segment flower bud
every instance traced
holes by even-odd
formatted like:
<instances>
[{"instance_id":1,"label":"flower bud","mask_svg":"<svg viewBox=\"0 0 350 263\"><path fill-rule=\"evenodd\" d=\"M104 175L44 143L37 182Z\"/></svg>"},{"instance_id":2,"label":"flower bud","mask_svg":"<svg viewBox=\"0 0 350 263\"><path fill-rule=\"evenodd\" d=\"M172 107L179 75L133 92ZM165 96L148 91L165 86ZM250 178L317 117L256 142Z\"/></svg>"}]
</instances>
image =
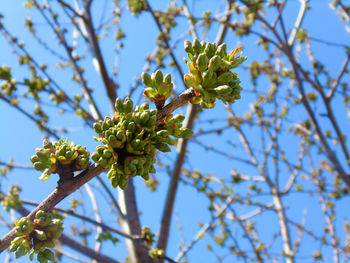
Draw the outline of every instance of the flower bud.
<instances>
[{"instance_id":1,"label":"flower bud","mask_svg":"<svg viewBox=\"0 0 350 263\"><path fill-rule=\"evenodd\" d=\"M231 72L226 72L218 76L217 81L219 85L227 85L229 82L233 77L233 73Z\"/></svg>"},{"instance_id":2,"label":"flower bud","mask_svg":"<svg viewBox=\"0 0 350 263\"><path fill-rule=\"evenodd\" d=\"M224 85L220 86L214 89L219 95L225 95L229 94L232 90L233 89L229 86L227 85Z\"/></svg>"},{"instance_id":3,"label":"flower bud","mask_svg":"<svg viewBox=\"0 0 350 263\"><path fill-rule=\"evenodd\" d=\"M195 38L193 41L192 46L194 50L194 52L198 54L201 53L202 49L202 45L200 44L199 40Z\"/></svg>"},{"instance_id":4,"label":"flower bud","mask_svg":"<svg viewBox=\"0 0 350 263\"><path fill-rule=\"evenodd\" d=\"M206 54L205 53L201 53L198 57L196 62L198 66L200 71L203 72L207 70L208 66L208 58Z\"/></svg>"},{"instance_id":5,"label":"flower bud","mask_svg":"<svg viewBox=\"0 0 350 263\"><path fill-rule=\"evenodd\" d=\"M115 108L117 112L122 113L124 112L124 105L121 99L118 97L116 100L115 104Z\"/></svg>"},{"instance_id":6,"label":"flower bud","mask_svg":"<svg viewBox=\"0 0 350 263\"><path fill-rule=\"evenodd\" d=\"M150 113L147 111L145 111L141 113L140 118L141 123L145 123L149 120L150 116Z\"/></svg>"},{"instance_id":7,"label":"flower bud","mask_svg":"<svg viewBox=\"0 0 350 263\"><path fill-rule=\"evenodd\" d=\"M142 72L142 80L144 84L148 87L152 87L152 81L151 77L148 73L144 72Z\"/></svg>"},{"instance_id":8,"label":"flower bud","mask_svg":"<svg viewBox=\"0 0 350 263\"><path fill-rule=\"evenodd\" d=\"M163 152L170 152L171 150L169 146L165 143L159 143L154 146L159 150Z\"/></svg>"},{"instance_id":9,"label":"flower bud","mask_svg":"<svg viewBox=\"0 0 350 263\"><path fill-rule=\"evenodd\" d=\"M216 55L217 55L222 58L226 56L227 56L226 45L224 42L223 44L219 45L216 51Z\"/></svg>"},{"instance_id":10,"label":"flower bud","mask_svg":"<svg viewBox=\"0 0 350 263\"><path fill-rule=\"evenodd\" d=\"M95 152L91 155L91 159L95 162L97 162L100 157L100 155L96 152Z\"/></svg>"},{"instance_id":11,"label":"flower bud","mask_svg":"<svg viewBox=\"0 0 350 263\"><path fill-rule=\"evenodd\" d=\"M190 86L195 88L198 84L195 80L195 79L192 74L185 74L184 76L184 80L186 84Z\"/></svg>"},{"instance_id":12,"label":"flower bud","mask_svg":"<svg viewBox=\"0 0 350 263\"><path fill-rule=\"evenodd\" d=\"M217 55L213 56L209 61L208 68L214 70L212 71L216 71L220 66L221 62L221 58Z\"/></svg>"},{"instance_id":13,"label":"flower bud","mask_svg":"<svg viewBox=\"0 0 350 263\"><path fill-rule=\"evenodd\" d=\"M209 59L214 56L216 51L216 47L215 43L212 43L208 42L205 47L204 51L207 55Z\"/></svg>"},{"instance_id":14,"label":"flower bud","mask_svg":"<svg viewBox=\"0 0 350 263\"><path fill-rule=\"evenodd\" d=\"M154 98L157 94L157 90L156 90L153 88L146 88L145 90L144 88L143 94L144 96L150 98Z\"/></svg>"},{"instance_id":15,"label":"flower bud","mask_svg":"<svg viewBox=\"0 0 350 263\"><path fill-rule=\"evenodd\" d=\"M163 75L161 71L161 70L158 69L154 74L153 77L156 83L159 85L163 82Z\"/></svg>"},{"instance_id":16,"label":"flower bud","mask_svg":"<svg viewBox=\"0 0 350 263\"><path fill-rule=\"evenodd\" d=\"M94 123L93 127L96 133L98 134L102 133L102 128L100 123L96 122L97 123Z\"/></svg>"},{"instance_id":17,"label":"flower bud","mask_svg":"<svg viewBox=\"0 0 350 263\"><path fill-rule=\"evenodd\" d=\"M169 73L165 75L163 81L168 84L171 84L171 74Z\"/></svg>"},{"instance_id":18,"label":"flower bud","mask_svg":"<svg viewBox=\"0 0 350 263\"><path fill-rule=\"evenodd\" d=\"M133 102L128 98L126 98L124 104L125 113L130 113L133 109Z\"/></svg>"},{"instance_id":19,"label":"flower bud","mask_svg":"<svg viewBox=\"0 0 350 263\"><path fill-rule=\"evenodd\" d=\"M35 169L42 172L47 168L48 168L48 166L40 162L37 162L33 164L34 169Z\"/></svg>"},{"instance_id":20,"label":"flower bud","mask_svg":"<svg viewBox=\"0 0 350 263\"><path fill-rule=\"evenodd\" d=\"M192 45L190 41L186 40L184 43L184 50L188 53L189 53L193 54L194 52Z\"/></svg>"}]
</instances>

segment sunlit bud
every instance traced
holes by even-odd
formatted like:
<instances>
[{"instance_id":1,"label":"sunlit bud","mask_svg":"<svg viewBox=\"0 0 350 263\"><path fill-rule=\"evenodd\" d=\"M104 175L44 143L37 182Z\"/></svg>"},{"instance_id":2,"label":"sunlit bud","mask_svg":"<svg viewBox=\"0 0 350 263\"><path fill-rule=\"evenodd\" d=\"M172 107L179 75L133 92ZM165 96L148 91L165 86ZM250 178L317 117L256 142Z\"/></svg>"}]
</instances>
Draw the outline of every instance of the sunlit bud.
<instances>
[{"instance_id":1,"label":"sunlit bud","mask_svg":"<svg viewBox=\"0 0 350 263\"><path fill-rule=\"evenodd\" d=\"M164 79L164 82L168 83L166 84L171 84L171 74L169 73L165 75L163 81Z\"/></svg>"},{"instance_id":2,"label":"sunlit bud","mask_svg":"<svg viewBox=\"0 0 350 263\"><path fill-rule=\"evenodd\" d=\"M205 47L204 51L207 55L209 59L215 55L216 49L216 48L215 44L208 42Z\"/></svg>"},{"instance_id":3,"label":"sunlit bud","mask_svg":"<svg viewBox=\"0 0 350 263\"><path fill-rule=\"evenodd\" d=\"M227 56L226 45L224 42L223 44L219 45L217 49L216 54L217 55L223 58L223 57Z\"/></svg>"},{"instance_id":4,"label":"sunlit bud","mask_svg":"<svg viewBox=\"0 0 350 263\"><path fill-rule=\"evenodd\" d=\"M202 50L202 46L199 41L199 40L195 38L193 41L192 46L194 50L194 52L199 54L199 52L200 54Z\"/></svg>"},{"instance_id":5,"label":"sunlit bud","mask_svg":"<svg viewBox=\"0 0 350 263\"><path fill-rule=\"evenodd\" d=\"M196 62L198 66L200 71L203 72L207 69L208 65L208 58L206 54L205 53L201 53L198 57Z\"/></svg>"},{"instance_id":6,"label":"sunlit bud","mask_svg":"<svg viewBox=\"0 0 350 263\"><path fill-rule=\"evenodd\" d=\"M54 254L51 250L47 249L45 249L42 253L44 254L46 259L50 261L54 261Z\"/></svg>"},{"instance_id":7,"label":"sunlit bud","mask_svg":"<svg viewBox=\"0 0 350 263\"><path fill-rule=\"evenodd\" d=\"M97 123L94 123L93 127L96 133L100 134L101 132L102 134L102 128L100 123L96 122Z\"/></svg>"},{"instance_id":8,"label":"sunlit bud","mask_svg":"<svg viewBox=\"0 0 350 263\"><path fill-rule=\"evenodd\" d=\"M192 74L185 74L184 76L184 80L186 84L192 87L196 87L197 85L197 83L195 79Z\"/></svg>"},{"instance_id":9,"label":"sunlit bud","mask_svg":"<svg viewBox=\"0 0 350 263\"><path fill-rule=\"evenodd\" d=\"M146 88L145 90L144 88L143 94L144 96L150 98L154 98L157 94L157 90L156 90L153 88Z\"/></svg>"},{"instance_id":10,"label":"sunlit bud","mask_svg":"<svg viewBox=\"0 0 350 263\"><path fill-rule=\"evenodd\" d=\"M152 81L151 77L148 73L144 72L142 72L142 80L145 85L149 87L153 86L152 85Z\"/></svg>"},{"instance_id":11,"label":"sunlit bud","mask_svg":"<svg viewBox=\"0 0 350 263\"><path fill-rule=\"evenodd\" d=\"M133 109L133 102L128 98L126 98L124 104L125 113L130 113Z\"/></svg>"},{"instance_id":12,"label":"sunlit bud","mask_svg":"<svg viewBox=\"0 0 350 263\"><path fill-rule=\"evenodd\" d=\"M121 99L119 97L116 99L115 106L116 111L121 113L124 112L124 105Z\"/></svg>"},{"instance_id":13,"label":"sunlit bud","mask_svg":"<svg viewBox=\"0 0 350 263\"><path fill-rule=\"evenodd\" d=\"M188 53L189 53L193 54L194 52L192 45L190 41L186 40L184 43L184 50Z\"/></svg>"},{"instance_id":14,"label":"sunlit bud","mask_svg":"<svg viewBox=\"0 0 350 263\"><path fill-rule=\"evenodd\" d=\"M218 75L217 81L219 85L224 85L228 84L231 79L232 79L233 75L231 72L226 72L224 73L219 76Z\"/></svg>"},{"instance_id":15,"label":"sunlit bud","mask_svg":"<svg viewBox=\"0 0 350 263\"><path fill-rule=\"evenodd\" d=\"M40 162L37 162L33 164L34 169L35 169L42 172L47 168L48 168L47 165L44 164Z\"/></svg>"},{"instance_id":16,"label":"sunlit bud","mask_svg":"<svg viewBox=\"0 0 350 263\"><path fill-rule=\"evenodd\" d=\"M170 152L171 150L169 146L165 143L159 143L155 145L157 149L163 152Z\"/></svg>"},{"instance_id":17,"label":"sunlit bud","mask_svg":"<svg viewBox=\"0 0 350 263\"><path fill-rule=\"evenodd\" d=\"M162 70L157 70L154 74L154 78L157 84L160 85L163 81L163 75L161 71Z\"/></svg>"},{"instance_id":18,"label":"sunlit bud","mask_svg":"<svg viewBox=\"0 0 350 263\"><path fill-rule=\"evenodd\" d=\"M232 90L233 89L229 86L227 85L224 85L220 86L214 89L218 94L223 95L229 94Z\"/></svg>"},{"instance_id":19,"label":"sunlit bud","mask_svg":"<svg viewBox=\"0 0 350 263\"><path fill-rule=\"evenodd\" d=\"M216 71L220 66L221 62L221 58L217 55L213 56L209 61L208 68L214 70L212 71Z\"/></svg>"}]
</instances>

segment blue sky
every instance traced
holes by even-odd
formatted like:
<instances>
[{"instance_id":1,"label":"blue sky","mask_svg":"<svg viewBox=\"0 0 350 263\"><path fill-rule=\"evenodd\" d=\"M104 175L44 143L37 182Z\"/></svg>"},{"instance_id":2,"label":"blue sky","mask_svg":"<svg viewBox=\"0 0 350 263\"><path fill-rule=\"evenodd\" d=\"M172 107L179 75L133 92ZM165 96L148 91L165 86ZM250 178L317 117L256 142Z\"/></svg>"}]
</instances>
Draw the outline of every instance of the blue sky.
<instances>
[{"instance_id":1,"label":"blue sky","mask_svg":"<svg viewBox=\"0 0 350 263\"><path fill-rule=\"evenodd\" d=\"M127 10L122 17L121 28L128 33L119 57L114 56L115 43L110 36L101 45L108 69L111 71L117 60L120 71L116 77L120 87L117 94L123 98L134 81L134 77L142 72L145 54L154 51L157 28L149 15L142 15L135 19ZM13 156L16 163L30 165L29 157L34 154L34 149L41 146L44 134L37 130L31 121L4 103L0 101L0 114L3 125L10 128L0 129L0 161L8 161ZM29 14L22 4L22 0L0 2L0 12L5 16L3 22L12 33L25 42L28 49L40 62L49 64L49 71L56 81L67 88L71 94L80 92L80 86L71 81L71 74L56 68L57 61L31 38L29 33L24 29L24 20ZM176 256L181 238L177 230L178 222L183 226L182 234L187 242L197 233L199 220L204 223L211 219L207 211L208 201L200 194L195 193L191 187L181 185L176 200L175 212L180 222L173 218L171 239L167 253L171 258ZM311 1L312 10L304 21L304 27L311 32L313 37L341 43L349 43L349 35L345 34L344 29L338 18L327 6L328 1L315 1ZM162 210L164 195L167 188L168 175L160 169L156 176L160 181L160 185L156 193L150 193L139 178L135 179L139 209L143 211L141 216L142 224L150 226L153 232L157 232ZM41 174L30 170L14 170L7 180L0 178L1 189L6 191L11 184L16 183L22 186L22 199L40 202L56 187L56 175L44 182L36 179ZM237 164L214 153L207 152L196 144L190 143L191 158L186 168L194 168L207 173L229 175L232 167ZM57 127L68 127L70 140L85 146L93 153L96 143L91 139L94 135L92 130L71 114L57 115L57 110L51 107L44 107L54 116L49 123ZM82 64L89 81L89 86L93 88L97 103L104 115L109 115L109 105L106 101L102 83L91 65L91 58L88 53ZM331 73L336 73L343 61L344 50L315 43L315 55L319 55ZM258 48L254 37L240 39L230 32L226 39L229 49L235 48L238 42L243 42L244 54L248 56L247 63L264 58L263 52ZM12 50L3 37L0 37L0 63L11 66L15 78L19 80L28 76L28 70L18 66L16 56L12 54ZM217 148L230 151L227 141L238 142L238 135L230 132L224 132L221 137L208 135L204 137L204 142ZM203 253L208 240L200 242L190 255L189 262L215 262L215 257L209 253ZM97 181L93 180L90 185L99 189L97 196L100 209L105 215L106 222L116 226L114 217L109 215L109 209ZM223 11L224 6L223 1L202 0L197 2L195 11L197 15L206 10L216 10ZM299 1L293 0L288 2L285 27L290 28L294 23L299 7ZM208 110L200 116L200 121L217 118L225 120L227 115L221 102L214 110ZM49 44L55 44L56 41L41 18L32 13L32 20L37 23L42 36ZM248 93L243 93L243 98L234 105L235 112L241 115L249 109L249 105L255 99ZM67 208L72 197L85 200L89 206L89 200L85 191L80 189L58 206ZM251 89L248 73L238 69L244 88ZM303 196L293 194L287 201L291 206L303 202ZM173 35L176 39L187 26L187 21L182 19ZM182 59L185 55L181 44L175 52L179 61L185 69ZM168 165L175 158L174 154L160 155L160 159ZM303 204L310 214L320 213L319 208L311 204ZM183 88L178 74L174 74L177 92L181 92ZM121 260L125 255L124 246L120 242L116 247ZM302 210L291 211L291 216L297 220L303 218ZM270 221L270 214L259 219L258 225L263 226ZM23 99L23 106L32 110L34 103L29 99ZM215 41L216 26L207 35L208 41ZM305 254L312 245L312 241L305 238ZM101 1L95 1L94 11L101 10ZM164 6L164 2L159 0L152 2L155 7ZM236 167L247 173L255 173L247 167ZM271 226L261 232L268 235L275 228ZM0 226L0 235L6 234L7 229ZM296 115L301 119L306 118L300 110ZM141 89L132 98L138 100ZM261 80L260 85L268 84L267 80ZM178 112L185 113L186 108L182 107ZM208 124L196 128L208 129ZM343 211L341 221L346 216L346 210ZM70 219L66 226L77 221ZM57 52L63 53L61 49L55 45ZM27 262L26 258L17 262ZM166 72L175 73L168 68ZM218 122L218 127L225 122ZM1 254L0 260L6 256ZM125 7L125 0L121 3ZM240 152L242 148L234 150ZM84 213L83 209L77 212ZM248 134L254 138L254 134ZM65 231L69 232L68 226ZM1 212L1 215L8 216Z\"/></svg>"}]
</instances>

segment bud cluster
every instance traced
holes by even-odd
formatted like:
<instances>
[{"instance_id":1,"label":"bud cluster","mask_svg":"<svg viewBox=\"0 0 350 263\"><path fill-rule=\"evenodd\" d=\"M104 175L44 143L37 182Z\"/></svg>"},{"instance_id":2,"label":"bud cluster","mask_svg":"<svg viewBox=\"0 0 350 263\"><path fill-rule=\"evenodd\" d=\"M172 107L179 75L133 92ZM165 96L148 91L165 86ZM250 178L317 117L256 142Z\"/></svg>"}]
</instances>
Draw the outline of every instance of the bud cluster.
<instances>
[{"instance_id":1,"label":"bud cluster","mask_svg":"<svg viewBox=\"0 0 350 263\"><path fill-rule=\"evenodd\" d=\"M227 54L226 44L222 44L218 46L214 43L205 43L204 41L200 42L196 39L191 43L185 40L184 47L190 60L190 61L185 60L189 68L190 74L185 74L184 79L185 83L195 89L196 96L192 99L191 103L200 103L203 107L208 108L214 107L216 99L219 99L225 102L233 103L235 100L240 99L240 91L241 93L240 80L236 73L231 72L232 69L237 67L247 59L246 57L241 57L241 54L237 55L241 50L239 47Z\"/></svg>"},{"instance_id":2,"label":"bud cluster","mask_svg":"<svg viewBox=\"0 0 350 263\"><path fill-rule=\"evenodd\" d=\"M15 83L16 85L16 82L12 77L10 68L8 66L4 65L5 66L0 66L0 79L3 80L4 80L1 84L0 86L1 90L1 94L12 96L13 94L17 89Z\"/></svg>"},{"instance_id":3,"label":"bud cluster","mask_svg":"<svg viewBox=\"0 0 350 263\"><path fill-rule=\"evenodd\" d=\"M133 102L127 97L124 102L118 97L115 104L116 112L112 118L106 117L104 121L100 121L94 124L94 129L98 135L97 140L104 144L97 146L96 150L91 157L98 164L109 170L107 176L110 180L113 187L119 187L123 189L127 186L129 178L138 175L142 176L145 180L149 180L149 174L155 172L154 165L157 150L164 152L170 151L169 145L175 144L175 140L170 137L170 135L179 138L190 137L193 133L187 129L182 127L183 116L179 117L181 115L167 117L161 127L157 125L157 109L150 110L147 102L139 107L133 108Z\"/></svg>"},{"instance_id":4,"label":"bud cluster","mask_svg":"<svg viewBox=\"0 0 350 263\"><path fill-rule=\"evenodd\" d=\"M165 253L163 249L153 248L154 249L150 249L148 252L149 256L153 259L160 259L164 257L165 255Z\"/></svg>"},{"instance_id":5,"label":"bud cluster","mask_svg":"<svg viewBox=\"0 0 350 263\"><path fill-rule=\"evenodd\" d=\"M60 236L63 230L63 222L59 219L53 218L52 214L41 210L39 210L36 214L33 222L26 217L20 219L15 221L17 237L11 242L10 252L14 252L15 258L21 257L30 252L31 249L33 249L29 256L32 261L34 254L36 252L38 262L54 261L54 254L49 248L53 248L55 242Z\"/></svg>"},{"instance_id":6,"label":"bud cluster","mask_svg":"<svg viewBox=\"0 0 350 263\"><path fill-rule=\"evenodd\" d=\"M62 167L69 167L71 173L72 172L77 171L88 168L90 164L89 157L89 153L86 148L79 145L76 145L72 142L68 144L68 138L64 142L62 138L57 142L52 143L45 140L43 144L43 148L36 148L36 155L31 157L31 161L35 169L39 171L43 172L40 179L44 180L48 179L50 174L55 173L59 173L58 169Z\"/></svg>"},{"instance_id":7,"label":"bud cluster","mask_svg":"<svg viewBox=\"0 0 350 263\"><path fill-rule=\"evenodd\" d=\"M144 88L143 94L144 96L149 98L153 100L158 110L162 108L164 104L166 99L170 96L172 88L173 88L173 84L171 81L171 76L169 73L164 76L161 70L158 70L150 76L148 73L144 72L142 74L142 80L144 84L149 88Z\"/></svg>"},{"instance_id":8,"label":"bud cluster","mask_svg":"<svg viewBox=\"0 0 350 263\"><path fill-rule=\"evenodd\" d=\"M19 207L22 203L21 199L19 197L19 193L21 192L21 188L16 184L14 185L12 185L9 191L9 195L6 197L1 201L1 205L3 205L6 211L9 211L11 209L15 209Z\"/></svg>"},{"instance_id":9,"label":"bud cluster","mask_svg":"<svg viewBox=\"0 0 350 263\"><path fill-rule=\"evenodd\" d=\"M150 228L146 226L145 225L142 229L142 233L143 239L146 243L149 247L150 246L154 243L155 239L155 234L151 232Z\"/></svg>"}]
</instances>

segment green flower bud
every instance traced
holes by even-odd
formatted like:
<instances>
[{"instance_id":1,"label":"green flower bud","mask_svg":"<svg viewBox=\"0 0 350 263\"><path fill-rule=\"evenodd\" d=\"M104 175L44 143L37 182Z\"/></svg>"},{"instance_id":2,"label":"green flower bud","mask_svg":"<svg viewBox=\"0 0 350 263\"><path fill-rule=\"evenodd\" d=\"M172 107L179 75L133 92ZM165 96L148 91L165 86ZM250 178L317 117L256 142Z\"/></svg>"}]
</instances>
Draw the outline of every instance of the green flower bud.
<instances>
[{"instance_id":1,"label":"green flower bud","mask_svg":"<svg viewBox=\"0 0 350 263\"><path fill-rule=\"evenodd\" d=\"M15 252L14 251L15 258L18 258L23 256L28 252L27 249L26 250L23 246L19 246L19 248L18 246Z\"/></svg>"},{"instance_id":2,"label":"green flower bud","mask_svg":"<svg viewBox=\"0 0 350 263\"><path fill-rule=\"evenodd\" d=\"M113 153L110 149L106 149L103 151L102 158L106 159L110 159L112 157Z\"/></svg>"},{"instance_id":3,"label":"green flower bud","mask_svg":"<svg viewBox=\"0 0 350 263\"><path fill-rule=\"evenodd\" d=\"M130 113L133 109L133 102L128 98L126 98L124 104L125 113Z\"/></svg>"},{"instance_id":4,"label":"green flower bud","mask_svg":"<svg viewBox=\"0 0 350 263\"><path fill-rule=\"evenodd\" d=\"M193 54L194 52L194 50L190 41L186 40L184 43L184 50L188 53L189 53Z\"/></svg>"},{"instance_id":5,"label":"green flower bud","mask_svg":"<svg viewBox=\"0 0 350 263\"><path fill-rule=\"evenodd\" d=\"M37 162L33 164L34 169L35 169L42 172L47 168L48 168L48 166L40 162Z\"/></svg>"},{"instance_id":6,"label":"green flower bud","mask_svg":"<svg viewBox=\"0 0 350 263\"><path fill-rule=\"evenodd\" d=\"M133 133L129 131L126 131L126 141L129 142L131 141L133 137Z\"/></svg>"},{"instance_id":7,"label":"green flower bud","mask_svg":"<svg viewBox=\"0 0 350 263\"><path fill-rule=\"evenodd\" d=\"M100 157L99 153L95 152L91 155L91 159L95 162L97 162Z\"/></svg>"},{"instance_id":8,"label":"green flower bud","mask_svg":"<svg viewBox=\"0 0 350 263\"><path fill-rule=\"evenodd\" d=\"M163 152L170 152L171 150L169 146L165 143L159 143L154 146L159 150Z\"/></svg>"},{"instance_id":9,"label":"green flower bud","mask_svg":"<svg viewBox=\"0 0 350 263\"><path fill-rule=\"evenodd\" d=\"M205 53L201 53L198 57L196 62L198 66L200 71L203 72L207 70L208 66L208 58L206 54Z\"/></svg>"},{"instance_id":10,"label":"green flower bud","mask_svg":"<svg viewBox=\"0 0 350 263\"><path fill-rule=\"evenodd\" d=\"M114 169L110 169L108 173L107 174L107 178L110 179L116 176L117 175L117 171Z\"/></svg>"},{"instance_id":11,"label":"green flower bud","mask_svg":"<svg viewBox=\"0 0 350 263\"><path fill-rule=\"evenodd\" d=\"M184 77L184 82L189 86L196 88L199 83L197 83L197 82L193 76L192 74L185 74Z\"/></svg>"},{"instance_id":12,"label":"green flower bud","mask_svg":"<svg viewBox=\"0 0 350 263\"><path fill-rule=\"evenodd\" d=\"M159 85L163 82L163 72L162 74L161 70L158 69L154 74L153 77L156 83Z\"/></svg>"},{"instance_id":13,"label":"green flower bud","mask_svg":"<svg viewBox=\"0 0 350 263\"><path fill-rule=\"evenodd\" d=\"M120 175L118 174L115 175L117 176L111 177L110 181L113 188L115 188L119 185L120 179Z\"/></svg>"},{"instance_id":14,"label":"green flower bud","mask_svg":"<svg viewBox=\"0 0 350 263\"><path fill-rule=\"evenodd\" d=\"M150 116L150 113L147 111L145 111L141 113L140 118L141 123L145 123L149 120Z\"/></svg>"},{"instance_id":15,"label":"green flower bud","mask_svg":"<svg viewBox=\"0 0 350 263\"><path fill-rule=\"evenodd\" d=\"M225 95L229 94L232 90L233 89L229 86L227 85L224 85L220 86L214 89L219 95Z\"/></svg>"},{"instance_id":16,"label":"green flower bud","mask_svg":"<svg viewBox=\"0 0 350 263\"><path fill-rule=\"evenodd\" d=\"M215 43L212 43L208 42L205 47L204 51L207 55L209 59L214 56L216 51L216 47Z\"/></svg>"},{"instance_id":17,"label":"green flower bud","mask_svg":"<svg viewBox=\"0 0 350 263\"><path fill-rule=\"evenodd\" d=\"M150 98L154 98L157 94L157 90L153 88L146 88L145 90L144 88L143 94L144 96Z\"/></svg>"},{"instance_id":18,"label":"green flower bud","mask_svg":"<svg viewBox=\"0 0 350 263\"><path fill-rule=\"evenodd\" d=\"M194 52L199 54L199 52L200 54L202 50L202 46L199 41L199 40L195 38L193 41L192 46L194 50Z\"/></svg>"},{"instance_id":19,"label":"green flower bud","mask_svg":"<svg viewBox=\"0 0 350 263\"><path fill-rule=\"evenodd\" d=\"M170 121L178 124L183 122L185 118L185 116L181 114L176 114L178 115L173 116Z\"/></svg>"},{"instance_id":20,"label":"green flower bud","mask_svg":"<svg viewBox=\"0 0 350 263\"><path fill-rule=\"evenodd\" d=\"M124 105L121 99L118 97L116 100L115 104L115 108L117 112L122 113L124 112Z\"/></svg>"},{"instance_id":21,"label":"green flower bud","mask_svg":"<svg viewBox=\"0 0 350 263\"><path fill-rule=\"evenodd\" d=\"M163 81L168 84L171 84L171 74L169 73L165 75Z\"/></svg>"},{"instance_id":22,"label":"green flower bud","mask_svg":"<svg viewBox=\"0 0 350 263\"><path fill-rule=\"evenodd\" d=\"M216 51L216 55L217 55L222 58L226 56L227 56L226 45L224 42L223 44L219 45Z\"/></svg>"},{"instance_id":23,"label":"green flower bud","mask_svg":"<svg viewBox=\"0 0 350 263\"><path fill-rule=\"evenodd\" d=\"M165 137L169 135L169 132L166 130L161 130L157 132L156 135L158 136Z\"/></svg>"},{"instance_id":24,"label":"green flower bud","mask_svg":"<svg viewBox=\"0 0 350 263\"><path fill-rule=\"evenodd\" d=\"M39 157L37 155L33 155L30 159L31 162L34 163L39 161Z\"/></svg>"},{"instance_id":25,"label":"green flower bud","mask_svg":"<svg viewBox=\"0 0 350 263\"><path fill-rule=\"evenodd\" d=\"M54 254L51 250L47 249L46 249L41 253L43 253L46 259L50 261L54 261Z\"/></svg>"},{"instance_id":26,"label":"green flower bud","mask_svg":"<svg viewBox=\"0 0 350 263\"><path fill-rule=\"evenodd\" d=\"M213 56L209 61L208 68L213 70L214 71L215 71L220 67L221 63L221 58L217 55Z\"/></svg>"},{"instance_id":27,"label":"green flower bud","mask_svg":"<svg viewBox=\"0 0 350 263\"><path fill-rule=\"evenodd\" d=\"M134 132L136 130L136 126L135 122L133 122L131 121L127 126L127 130L131 132ZM123 134L124 136L124 133Z\"/></svg>"},{"instance_id":28,"label":"green flower bud","mask_svg":"<svg viewBox=\"0 0 350 263\"><path fill-rule=\"evenodd\" d=\"M146 102L144 102L140 107L141 112L143 110L148 110L149 108L149 104L146 100Z\"/></svg>"},{"instance_id":29,"label":"green flower bud","mask_svg":"<svg viewBox=\"0 0 350 263\"><path fill-rule=\"evenodd\" d=\"M119 183L119 187L124 190L125 190L125 189L127 186L129 181L128 177L124 178L126 177L122 177Z\"/></svg>"},{"instance_id":30,"label":"green flower bud","mask_svg":"<svg viewBox=\"0 0 350 263\"><path fill-rule=\"evenodd\" d=\"M93 127L96 133L98 134L102 133L102 128L100 123L96 122L97 123L94 123Z\"/></svg>"},{"instance_id":31,"label":"green flower bud","mask_svg":"<svg viewBox=\"0 0 350 263\"><path fill-rule=\"evenodd\" d=\"M229 82L233 77L233 73L231 72L226 72L218 76L217 81L219 85L227 85Z\"/></svg>"},{"instance_id":32,"label":"green flower bud","mask_svg":"<svg viewBox=\"0 0 350 263\"><path fill-rule=\"evenodd\" d=\"M41 241L42 241L47 239L46 235L44 231L38 229L34 229L34 234L37 239Z\"/></svg>"},{"instance_id":33,"label":"green flower bud","mask_svg":"<svg viewBox=\"0 0 350 263\"><path fill-rule=\"evenodd\" d=\"M102 130L105 131L109 129L110 128L108 124L105 122L103 122L102 125Z\"/></svg>"},{"instance_id":34,"label":"green flower bud","mask_svg":"<svg viewBox=\"0 0 350 263\"><path fill-rule=\"evenodd\" d=\"M142 80L144 84L148 87L152 87L152 81L151 77L148 73L144 72L142 72Z\"/></svg>"},{"instance_id":35,"label":"green flower bud","mask_svg":"<svg viewBox=\"0 0 350 263\"><path fill-rule=\"evenodd\" d=\"M177 137L187 139L193 136L193 131L187 128L180 128L179 131L179 136Z\"/></svg>"}]
</instances>

